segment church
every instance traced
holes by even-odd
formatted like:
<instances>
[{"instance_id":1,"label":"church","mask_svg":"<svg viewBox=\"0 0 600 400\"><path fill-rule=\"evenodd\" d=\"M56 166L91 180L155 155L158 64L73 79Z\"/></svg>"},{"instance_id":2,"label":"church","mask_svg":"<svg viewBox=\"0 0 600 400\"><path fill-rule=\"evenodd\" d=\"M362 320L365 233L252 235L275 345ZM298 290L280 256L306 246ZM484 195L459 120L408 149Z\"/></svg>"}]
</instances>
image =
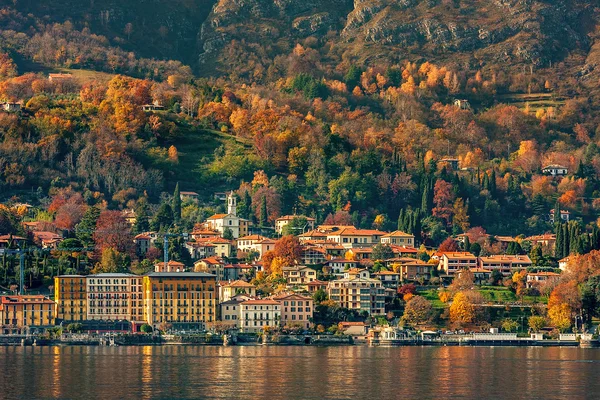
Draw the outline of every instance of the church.
<instances>
[{"instance_id":1,"label":"church","mask_svg":"<svg viewBox=\"0 0 600 400\"><path fill-rule=\"evenodd\" d=\"M252 223L248 220L237 216L237 199L232 190L227 196L227 214L216 214L208 218L204 225L205 229L213 230L219 232L222 236L228 227L231 231L234 239L249 235L249 228Z\"/></svg>"}]
</instances>

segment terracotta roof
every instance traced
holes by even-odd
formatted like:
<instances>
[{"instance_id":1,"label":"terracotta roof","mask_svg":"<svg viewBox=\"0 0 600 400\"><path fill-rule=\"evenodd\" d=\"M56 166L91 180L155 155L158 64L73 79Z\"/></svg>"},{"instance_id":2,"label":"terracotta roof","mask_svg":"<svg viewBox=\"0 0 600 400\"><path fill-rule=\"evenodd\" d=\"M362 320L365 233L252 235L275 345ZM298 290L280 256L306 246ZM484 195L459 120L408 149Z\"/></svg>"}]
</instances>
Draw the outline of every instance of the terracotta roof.
<instances>
[{"instance_id":1,"label":"terracotta roof","mask_svg":"<svg viewBox=\"0 0 600 400\"><path fill-rule=\"evenodd\" d=\"M247 282L241 280L237 280L224 285L222 286L225 287L255 287L255 286Z\"/></svg>"},{"instance_id":2,"label":"terracotta roof","mask_svg":"<svg viewBox=\"0 0 600 400\"><path fill-rule=\"evenodd\" d=\"M139 234L135 236L134 239L143 239L150 240L151 238L150 236L143 234Z\"/></svg>"},{"instance_id":3,"label":"terracotta roof","mask_svg":"<svg viewBox=\"0 0 600 400\"><path fill-rule=\"evenodd\" d=\"M5 296L1 297L1 302L4 306L4 304L28 304L33 303L40 304L38 303L47 304L56 304L51 300L49 298L42 295L18 295L16 296Z\"/></svg>"},{"instance_id":4,"label":"terracotta roof","mask_svg":"<svg viewBox=\"0 0 600 400\"><path fill-rule=\"evenodd\" d=\"M405 237L414 237L414 235L406 233L402 231L397 230L382 236L385 237L391 237L395 236L396 237L400 236Z\"/></svg>"},{"instance_id":5,"label":"terracotta roof","mask_svg":"<svg viewBox=\"0 0 600 400\"><path fill-rule=\"evenodd\" d=\"M551 164L542 168L543 170L546 169L567 169L567 167L557 164Z\"/></svg>"},{"instance_id":6,"label":"terracotta roof","mask_svg":"<svg viewBox=\"0 0 600 400\"><path fill-rule=\"evenodd\" d=\"M216 214L208 218L208 220L221 219L222 219L228 215L229 214Z\"/></svg>"},{"instance_id":7,"label":"terracotta roof","mask_svg":"<svg viewBox=\"0 0 600 400\"><path fill-rule=\"evenodd\" d=\"M183 267L184 265L183 263L172 260L171 260L167 262L168 267L169 266L174 266L178 267L179 266ZM161 262L159 261L154 264L156 265L164 265L164 262Z\"/></svg>"},{"instance_id":8,"label":"terracotta roof","mask_svg":"<svg viewBox=\"0 0 600 400\"><path fill-rule=\"evenodd\" d=\"M418 253L418 251L416 248L407 246L402 246L391 244L390 246L392 250L392 251L396 252L405 253Z\"/></svg>"},{"instance_id":9,"label":"terracotta roof","mask_svg":"<svg viewBox=\"0 0 600 400\"><path fill-rule=\"evenodd\" d=\"M446 256L448 258L467 258L472 259L470 258L476 259L477 257L471 253L467 252L444 252L443 251L442 256Z\"/></svg>"},{"instance_id":10,"label":"terracotta roof","mask_svg":"<svg viewBox=\"0 0 600 400\"><path fill-rule=\"evenodd\" d=\"M296 218L303 218L307 220L308 221L315 221L315 219L313 218L300 215L285 215L287 216L283 216L276 219L276 221L281 221L292 220Z\"/></svg>"},{"instance_id":11,"label":"terracotta roof","mask_svg":"<svg viewBox=\"0 0 600 400\"><path fill-rule=\"evenodd\" d=\"M248 300L241 303L243 305L279 305L279 302L275 301L276 300L264 299L258 299L256 300Z\"/></svg>"},{"instance_id":12,"label":"terracotta roof","mask_svg":"<svg viewBox=\"0 0 600 400\"><path fill-rule=\"evenodd\" d=\"M334 262L341 263L351 263L355 264L358 262L354 260L349 260L342 258L336 258L334 259L329 260L325 263L330 263Z\"/></svg>"},{"instance_id":13,"label":"terracotta roof","mask_svg":"<svg viewBox=\"0 0 600 400\"><path fill-rule=\"evenodd\" d=\"M541 235L536 235L525 238L525 240L531 241L534 240L554 240L556 239L556 235L554 234L545 234Z\"/></svg>"},{"instance_id":14,"label":"terracotta roof","mask_svg":"<svg viewBox=\"0 0 600 400\"><path fill-rule=\"evenodd\" d=\"M478 273L491 273L491 271L483 268L471 268L469 269L471 272Z\"/></svg>"},{"instance_id":15,"label":"terracotta roof","mask_svg":"<svg viewBox=\"0 0 600 400\"><path fill-rule=\"evenodd\" d=\"M552 272L538 272L536 273L532 273L526 274L529 276L560 276L560 274Z\"/></svg>"},{"instance_id":16,"label":"terracotta roof","mask_svg":"<svg viewBox=\"0 0 600 400\"><path fill-rule=\"evenodd\" d=\"M275 300L293 299L302 300L308 300L312 301L313 300L312 298L308 296L304 296L297 294L282 294L284 295L273 296L272 299Z\"/></svg>"},{"instance_id":17,"label":"terracotta roof","mask_svg":"<svg viewBox=\"0 0 600 400\"><path fill-rule=\"evenodd\" d=\"M381 271L374 274L375 275L400 275L399 273L391 271Z\"/></svg>"},{"instance_id":18,"label":"terracotta roof","mask_svg":"<svg viewBox=\"0 0 600 400\"><path fill-rule=\"evenodd\" d=\"M299 235L297 236L302 237L326 237L328 236L324 233L320 232L316 230L312 230Z\"/></svg>"},{"instance_id":19,"label":"terracotta roof","mask_svg":"<svg viewBox=\"0 0 600 400\"><path fill-rule=\"evenodd\" d=\"M244 240L257 241L257 242L268 239L269 238L257 234L251 235L236 239L239 241L237 242Z\"/></svg>"},{"instance_id":20,"label":"terracotta roof","mask_svg":"<svg viewBox=\"0 0 600 400\"><path fill-rule=\"evenodd\" d=\"M490 256L480 256L481 262L503 262L507 261L512 263L513 262L517 262L532 263L528 255L492 255Z\"/></svg>"},{"instance_id":21,"label":"terracotta roof","mask_svg":"<svg viewBox=\"0 0 600 400\"><path fill-rule=\"evenodd\" d=\"M335 232L332 232L328 235L333 236L341 235L352 236L372 236L376 235L383 236L388 233L381 231L377 230L357 229L352 227L350 228L345 228Z\"/></svg>"},{"instance_id":22,"label":"terracotta roof","mask_svg":"<svg viewBox=\"0 0 600 400\"><path fill-rule=\"evenodd\" d=\"M318 280L314 280L305 284L308 286L319 286L326 285L329 283L327 282Z\"/></svg>"},{"instance_id":23,"label":"terracotta roof","mask_svg":"<svg viewBox=\"0 0 600 400\"><path fill-rule=\"evenodd\" d=\"M180 194L183 195L187 195L198 196L198 193L189 191L180 191Z\"/></svg>"}]
</instances>

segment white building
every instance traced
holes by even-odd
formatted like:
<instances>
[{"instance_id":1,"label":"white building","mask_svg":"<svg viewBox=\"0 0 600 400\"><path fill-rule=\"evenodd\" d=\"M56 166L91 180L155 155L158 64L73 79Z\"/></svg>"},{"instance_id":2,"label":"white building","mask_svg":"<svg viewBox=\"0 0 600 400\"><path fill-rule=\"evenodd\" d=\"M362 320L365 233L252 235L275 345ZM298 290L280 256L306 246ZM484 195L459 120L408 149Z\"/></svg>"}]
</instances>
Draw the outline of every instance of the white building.
<instances>
[{"instance_id":1,"label":"white building","mask_svg":"<svg viewBox=\"0 0 600 400\"><path fill-rule=\"evenodd\" d=\"M240 316L241 330L243 332L259 332L265 327L277 327L280 325L281 315L280 302L273 300L264 299L260 300L248 300L241 303L241 312Z\"/></svg>"},{"instance_id":2,"label":"white building","mask_svg":"<svg viewBox=\"0 0 600 400\"><path fill-rule=\"evenodd\" d=\"M120 273L103 273L95 275L90 275L86 278L87 300L87 320L121 320L136 321L143 320L142 277L137 275Z\"/></svg>"},{"instance_id":3,"label":"white building","mask_svg":"<svg viewBox=\"0 0 600 400\"><path fill-rule=\"evenodd\" d=\"M567 167L560 165L555 164L551 164L543 168L542 171L543 173L548 174L554 176L564 176L568 174L568 170Z\"/></svg>"},{"instance_id":4,"label":"white building","mask_svg":"<svg viewBox=\"0 0 600 400\"><path fill-rule=\"evenodd\" d=\"M218 231L222 236L226 229L231 230L233 237L236 238L247 235L250 225L250 221L237 216L237 200L233 192L230 192L227 197L227 214L216 214L208 218L204 225L206 229Z\"/></svg>"}]
</instances>

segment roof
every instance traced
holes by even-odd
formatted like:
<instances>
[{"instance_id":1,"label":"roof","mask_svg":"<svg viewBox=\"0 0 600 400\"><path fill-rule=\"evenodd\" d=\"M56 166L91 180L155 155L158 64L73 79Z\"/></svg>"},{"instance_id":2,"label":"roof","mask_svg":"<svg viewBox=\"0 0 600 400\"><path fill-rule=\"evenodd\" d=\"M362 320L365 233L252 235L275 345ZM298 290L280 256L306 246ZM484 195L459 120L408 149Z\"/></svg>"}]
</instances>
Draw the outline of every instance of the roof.
<instances>
[{"instance_id":1,"label":"roof","mask_svg":"<svg viewBox=\"0 0 600 400\"><path fill-rule=\"evenodd\" d=\"M468 270L474 273L491 273L491 271L486 269L477 267L478 268L471 268Z\"/></svg>"},{"instance_id":2,"label":"roof","mask_svg":"<svg viewBox=\"0 0 600 400\"><path fill-rule=\"evenodd\" d=\"M279 305L279 302L275 301L276 300L264 299L258 299L256 300L248 300L241 303L243 305Z\"/></svg>"},{"instance_id":3,"label":"roof","mask_svg":"<svg viewBox=\"0 0 600 400\"><path fill-rule=\"evenodd\" d=\"M390 247L391 248L393 252L406 253L418 253L418 251L416 248L407 246L402 246L391 244Z\"/></svg>"},{"instance_id":4,"label":"roof","mask_svg":"<svg viewBox=\"0 0 600 400\"><path fill-rule=\"evenodd\" d=\"M138 239L139 241L139 239L150 240L151 238L150 236L143 234L139 234L135 236L134 239Z\"/></svg>"},{"instance_id":5,"label":"roof","mask_svg":"<svg viewBox=\"0 0 600 400\"><path fill-rule=\"evenodd\" d=\"M400 236L407 237L413 237L414 239L414 235L406 233L402 231L397 230L382 236L385 237L396 237Z\"/></svg>"},{"instance_id":6,"label":"roof","mask_svg":"<svg viewBox=\"0 0 600 400\"><path fill-rule=\"evenodd\" d=\"M391 271L381 271L374 274L375 275L400 275L399 273Z\"/></svg>"},{"instance_id":7,"label":"roof","mask_svg":"<svg viewBox=\"0 0 600 400\"><path fill-rule=\"evenodd\" d=\"M305 284L308 286L321 286L326 285L329 283L324 281L318 280L314 280Z\"/></svg>"},{"instance_id":8,"label":"roof","mask_svg":"<svg viewBox=\"0 0 600 400\"><path fill-rule=\"evenodd\" d=\"M247 282L241 280L238 280L234 281L224 285L221 286L225 287L255 287L255 285L253 285Z\"/></svg>"},{"instance_id":9,"label":"roof","mask_svg":"<svg viewBox=\"0 0 600 400\"><path fill-rule=\"evenodd\" d=\"M320 232L316 230L311 230L297 236L302 237L326 237L328 236L324 233Z\"/></svg>"},{"instance_id":10,"label":"roof","mask_svg":"<svg viewBox=\"0 0 600 400\"><path fill-rule=\"evenodd\" d=\"M180 262L172 260L171 260L167 262L168 267L169 266L184 266L184 264ZM160 261L158 261L154 264L157 265L164 265L164 262Z\"/></svg>"},{"instance_id":11,"label":"roof","mask_svg":"<svg viewBox=\"0 0 600 400\"><path fill-rule=\"evenodd\" d=\"M216 278L216 275L212 274L205 273L199 272L153 272L146 275L146 276L156 278L179 278L183 277L190 278Z\"/></svg>"},{"instance_id":12,"label":"roof","mask_svg":"<svg viewBox=\"0 0 600 400\"><path fill-rule=\"evenodd\" d=\"M208 218L208 220L221 219L222 219L229 215L230 214L216 214Z\"/></svg>"},{"instance_id":13,"label":"roof","mask_svg":"<svg viewBox=\"0 0 600 400\"><path fill-rule=\"evenodd\" d=\"M247 240L260 241L268 239L269 238L256 234L252 235L250 235L240 238L236 239L238 240L238 242L242 240Z\"/></svg>"},{"instance_id":14,"label":"roof","mask_svg":"<svg viewBox=\"0 0 600 400\"><path fill-rule=\"evenodd\" d=\"M355 264L358 262L354 260L349 260L342 258L336 258L334 259L329 260L325 263L328 263L326 264L335 262L339 263L350 263Z\"/></svg>"},{"instance_id":15,"label":"roof","mask_svg":"<svg viewBox=\"0 0 600 400\"><path fill-rule=\"evenodd\" d=\"M197 263L204 262L207 264L223 264L223 261L220 259L216 257L210 257L200 260L198 260L195 264Z\"/></svg>"},{"instance_id":16,"label":"roof","mask_svg":"<svg viewBox=\"0 0 600 400\"><path fill-rule=\"evenodd\" d=\"M199 196L198 193L190 191L180 191L180 195L184 195Z\"/></svg>"},{"instance_id":17,"label":"roof","mask_svg":"<svg viewBox=\"0 0 600 400\"><path fill-rule=\"evenodd\" d=\"M55 278L83 278L86 276L82 275L78 275L72 274L71 275L67 274L68 275L63 275L55 276Z\"/></svg>"},{"instance_id":18,"label":"roof","mask_svg":"<svg viewBox=\"0 0 600 400\"><path fill-rule=\"evenodd\" d=\"M536 273L529 273L526 275L531 276L560 276L560 274L552 272L538 272Z\"/></svg>"},{"instance_id":19,"label":"roof","mask_svg":"<svg viewBox=\"0 0 600 400\"><path fill-rule=\"evenodd\" d=\"M481 262L505 262L503 261L510 262L515 262L532 263L531 259L526 255L493 255L489 256L480 256Z\"/></svg>"},{"instance_id":20,"label":"roof","mask_svg":"<svg viewBox=\"0 0 600 400\"><path fill-rule=\"evenodd\" d=\"M125 277L132 277L137 276L139 275L124 273L98 273L100 274L89 275L88 277L92 278L97 277L109 278L112 277L116 278Z\"/></svg>"},{"instance_id":21,"label":"roof","mask_svg":"<svg viewBox=\"0 0 600 400\"><path fill-rule=\"evenodd\" d=\"M329 235L335 235L358 236L383 236L388 233L382 231L376 230L361 229L357 229L353 227L347 227L335 232L331 232Z\"/></svg>"},{"instance_id":22,"label":"roof","mask_svg":"<svg viewBox=\"0 0 600 400\"><path fill-rule=\"evenodd\" d=\"M366 323L364 322L353 322L344 321L342 322L338 323L344 327L355 326L366 326Z\"/></svg>"},{"instance_id":23,"label":"roof","mask_svg":"<svg viewBox=\"0 0 600 400\"><path fill-rule=\"evenodd\" d=\"M546 169L567 169L567 167L557 164L551 164L542 168L543 170Z\"/></svg>"},{"instance_id":24,"label":"roof","mask_svg":"<svg viewBox=\"0 0 600 400\"><path fill-rule=\"evenodd\" d=\"M459 258L461 258L476 259L477 257L471 253L467 252L445 252L441 254L443 255L441 256L445 256L450 259Z\"/></svg>"},{"instance_id":25,"label":"roof","mask_svg":"<svg viewBox=\"0 0 600 400\"><path fill-rule=\"evenodd\" d=\"M290 221L296 218L303 218L307 220L308 221L315 221L315 219L310 217L308 217L301 215L285 215L287 216L283 216L276 219L276 221Z\"/></svg>"},{"instance_id":26,"label":"roof","mask_svg":"<svg viewBox=\"0 0 600 400\"><path fill-rule=\"evenodd\" d=\"M18 295L14 296L5 296L1 297L1 304L16 304L33 303L52 304L56 304L47 297L42 295Z\"/></svg>"},{"instance_id":27,"label":"roof","mask_svg":"<svg viewBox=\"0 0 600 400\"><path fill-rule=\"evenodd\" d=\"M298 294L292 293L294 294L287 294L275 296L271 297L275 300L282 300L289 299L308 300L312 301L313 300L312 298L308 296L303 296Z\"/></svg>"},{"instance_id":28,"label":"roof","mask_svg":"<svg viewBox=\"0 0 600 400\"><path fill-rule=\"evenodd\" d=\"M546 234L530 236L524 239L530 241L537 240L554 240L556 239L556 235L555 234L547 233Z\"/></svg>"}]
</instances>

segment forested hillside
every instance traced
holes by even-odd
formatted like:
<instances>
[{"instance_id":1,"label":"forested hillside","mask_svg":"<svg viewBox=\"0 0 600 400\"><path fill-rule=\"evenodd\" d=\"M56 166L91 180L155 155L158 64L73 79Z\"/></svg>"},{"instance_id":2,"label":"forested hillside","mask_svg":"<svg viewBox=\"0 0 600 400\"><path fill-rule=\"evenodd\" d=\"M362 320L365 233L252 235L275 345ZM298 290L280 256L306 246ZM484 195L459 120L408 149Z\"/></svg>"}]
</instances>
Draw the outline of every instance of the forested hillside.
<instances>
[{"instance_id":1,"label":"forested hillside","mask_svg":"<svg viewBox=\"0 0 600 400\"><path fill-rule=\"evenodd\" d=\"M582 231L591 230L600 207L597 86L597 11L591 1L510 1L485 3L470 1L345 1L273 2L253 0L146 2L3 1L0 16L0 100L21 104L20 112L0 112L0 198L44 206L60 193L81 194L80 204L111 209L135 208L141 198L158 208L179 181L182 189L200 192L204 204L189 208L184 222L191 227L214 211L213 192L236 189L245 216L265 224L294 211L324 220L328 215L364 227L404 227L436 245L448 235L480 226L495 234L535 234L554 229L548 215L555 207L570 211ZM567 168L566 176L552 177L541 169L554 163ZM70 73L68 78L50 80L49 73ZM159 110L143 111L143 105L158 104Z\"/></svg>"}]
</instances>

